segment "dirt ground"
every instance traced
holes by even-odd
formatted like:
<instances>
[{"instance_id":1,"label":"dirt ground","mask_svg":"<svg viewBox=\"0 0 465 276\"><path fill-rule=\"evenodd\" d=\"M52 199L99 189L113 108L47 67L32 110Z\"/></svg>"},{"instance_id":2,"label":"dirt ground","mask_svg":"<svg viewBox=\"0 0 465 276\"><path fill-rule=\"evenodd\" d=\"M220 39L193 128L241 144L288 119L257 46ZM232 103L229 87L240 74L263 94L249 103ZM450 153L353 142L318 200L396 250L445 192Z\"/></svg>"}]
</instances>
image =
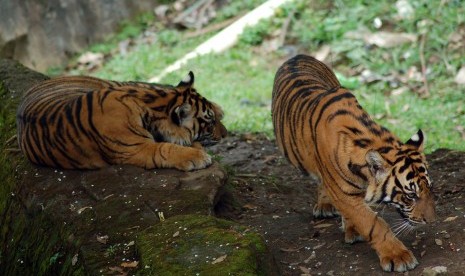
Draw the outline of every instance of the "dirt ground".
<instances>
[{"instance_id":1,"label":"dirt ground","mask_svg":"<svg viewBox=\"0 0 465 276\"><path fill-rule=\"evenodd\" d=\"M303 175L289 164L279 153L274 143L262 135L232 135L210 149L212 153L219 156L221 162L232 174L230 181L231 187L217 206L217 215L240 222L261 233L273 254L282 275L385 275L380 268L377 255L365 242L350 245L343 243L343 234L340 228L340 219L314 219L312 215L312 207L316 200L316 179ZM426 273L441 266L445 267L449 275L465 275L465 169L465 153L446 150L439 150L427 156L433 182L439 220L432 224L418 228L409 234L400 237L406 246L411 249L421 264L415 269L406 273L396 273L400 275L435 275ZM400 217L390 206L385 206L377 210L390 224Z\"/></svg>"}]
</instances>

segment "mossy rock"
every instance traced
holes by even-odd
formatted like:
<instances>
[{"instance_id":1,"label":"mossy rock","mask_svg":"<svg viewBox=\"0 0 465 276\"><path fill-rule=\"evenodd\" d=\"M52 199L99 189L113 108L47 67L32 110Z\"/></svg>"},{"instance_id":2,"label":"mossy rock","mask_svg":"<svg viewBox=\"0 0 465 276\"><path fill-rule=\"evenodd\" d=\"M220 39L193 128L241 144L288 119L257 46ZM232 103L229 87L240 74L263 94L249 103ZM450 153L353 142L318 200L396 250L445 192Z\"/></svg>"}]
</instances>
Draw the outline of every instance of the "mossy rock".
<instances>
[{"instance_id":1,"label":"mossy rock","mask_svg":"<svg viewBox=\"0 0 465 276\"><path fill-rule=\"evenodd\" d=\"M162 223L147 229L139 234L136 244L141 252L141 266L140 275L272 275L277 271L274 261L270 255L262 238L258 234L243 226L240 226L233 222L208 216L198 215L180 215L168 219Z\"/></svg>"}]
</instances>

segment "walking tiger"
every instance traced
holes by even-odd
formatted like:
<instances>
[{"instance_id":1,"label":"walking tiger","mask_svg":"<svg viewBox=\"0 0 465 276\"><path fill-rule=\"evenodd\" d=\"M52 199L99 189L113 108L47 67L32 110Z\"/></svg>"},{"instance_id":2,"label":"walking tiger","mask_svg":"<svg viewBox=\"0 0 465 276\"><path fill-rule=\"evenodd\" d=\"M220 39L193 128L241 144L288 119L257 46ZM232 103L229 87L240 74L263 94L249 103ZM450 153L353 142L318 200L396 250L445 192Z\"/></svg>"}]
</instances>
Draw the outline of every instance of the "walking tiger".
<instances>
[{"instance_id":1,"label":"walking tiger","mask_svg":"<svg viewBox=\"0 0 465 276\"><path fill-rule=\"evenodd\" d=\"M23 153L35 164L66 169L95 169L114 164L129 164L149 169L154 168L174 168L185 171L206 168L211 162L211 158L202 147L218 142L227 132L221 121L223 113L220 107L204 98L193 87L194 75L191 71L187 77L176 86L134 82L117 82L82 76L54 78L40 83L27 91L17 111L17 124L19 145Z\"/></svg>"},{"instance_id":2,"label":"walking tiger","mask_svg":"<svg viewBox=\"0 0 465 276\"><path fill-rule=\"evenodd\" d=\"M313 210L314 217L322 218L335 216L339 213L342 216L346 242L351 243L361 239L368 241L379 257L382 269L386 271L406 271L416 267L418 262L412 253L395 235L384 220L371 210L369 204L385 203L395 206L403 218L406 227L412 227L418 224L433 222L436 217L431 183L424 154L424 136L421 129L404 144L392 133L372 120L359 104L354 95L340 84L333 72L323 63L310 56L298 55L285 62L278 70L275 77L272 98L272 116L277 145L280 150L293 165L306 173L314 173L319 177L318 200Z\"/></svg>"}]
</instances>

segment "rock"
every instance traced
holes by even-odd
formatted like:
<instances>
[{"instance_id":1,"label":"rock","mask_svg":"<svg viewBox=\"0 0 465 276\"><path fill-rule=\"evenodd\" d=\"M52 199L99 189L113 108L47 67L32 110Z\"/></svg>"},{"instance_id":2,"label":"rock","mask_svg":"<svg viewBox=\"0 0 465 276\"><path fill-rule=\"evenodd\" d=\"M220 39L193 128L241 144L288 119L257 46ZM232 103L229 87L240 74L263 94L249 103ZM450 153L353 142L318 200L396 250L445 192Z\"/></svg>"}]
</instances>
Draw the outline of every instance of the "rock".
<instances>
[{"instance_id":1,"label":"rock","mask_svg":"<svg viewBox=\"0 0 465 276\"><path fill-rule=\"evenodd\" d=\"M220 270L222 275L276 275L277 270L273 263L272 258L259 235L242 226L237 225L229 221L206 216L191 215L173 216L164 222L149 228L139 234L137 244L142 251L151 253L142 255L142 262L146 268L140 271L143 275L218 275ZM179 236L173 237L172 233L180 231Z\"/></svg>"},{"instance_id":2,"label":"rock","mask_svg":"<svg viewBox=\"0 0 465 276\"><path fill-rule=\"evenodd\" d=\"M60 0L40 1L20 1L0 0L0 57L16 59L28 66L44 72L50 66L63 66L71 55L81 51L91 44L108 38L120 26L121 21L128 20L142 12L152 11L159 1L144 0L140 1L121 0L117 1L82 1L72 0L64 1Z\"/></svg>"},{"instance_id":3,"label":"rock","mask_svg":"<svg viewBox=\"0 0 465 276\"><path fill-rule=\"evenodd\" d=\"M256 234L235 223L216 219L212 215L227 179L227 174L219 164L215 163L206 169L190 172L183 172L171 169L147 170L131 166L113 166L93 171L63 170L33 166L20 153L8 153L2 150L0 157L0 177L3 181L0 192L0 275L30 275L43 274L60 275L81 274L92 275L113 273L130 274L144 273L144 269L164 267L168 274L172 274L169 270L171 259L153 257L164 256L167 240L175 240L185 251L173 250L168 256L179 260L185 257L175 255L190 252L208 252L213 249L220 250L212 245L224 244L224 254L209 254L212 258L227 254L227 258L216 265L233 272L241 266L247 271L267 271L265 275L271 275L276 271L274 261L267 252L265 242ZM35 73L15 62L0 59L0 95L3 100L0 121L0 142L2 146L15 132L14 122L16 105L22 94L28 87L48 77ZM191 269L178 263L176 270ZM10 147L18 147L13 142ZM159 251L161 255L153 254Z\"/></svg>"},{"instance_id":4,"label":"rock","mask_svg":"<svg viewBox=\"0 0 465 276\"><path fill-rule=\"evenodd\" d=\"M443 266L436 266L434 267L427 267L423 270L422 275L425 276L431 276L442 275L446 275L447 273L447 267Z\"/></svg>"}]
</instances>

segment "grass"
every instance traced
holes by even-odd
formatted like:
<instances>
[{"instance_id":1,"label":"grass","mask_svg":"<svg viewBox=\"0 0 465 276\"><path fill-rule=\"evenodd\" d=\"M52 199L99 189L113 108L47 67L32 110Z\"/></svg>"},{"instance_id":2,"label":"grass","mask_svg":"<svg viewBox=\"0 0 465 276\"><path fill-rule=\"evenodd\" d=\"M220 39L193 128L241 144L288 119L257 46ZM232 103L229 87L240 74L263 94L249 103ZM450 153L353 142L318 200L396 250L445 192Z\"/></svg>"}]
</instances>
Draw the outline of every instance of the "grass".
<instances>
[{"instance_id":1,"label":"grass","mask_svg":"<svg viewBox=\"0 0 465 276\"><path fill-rule=\"evenodd\" d=\"M341 77L343 84L353 89L362 106L379 122L406 141L419 127L427 134L427 152L444 147L454 149L465 150L465 143L456 127L465 125L464 95L465 89L452 81L463 60L465 46L454 48L449 41L451 35L459 29L464 29L465 2L456 0L442 1L414 0L409 2L413 8L413 12L409 18L399 19L395 1L313 1L309 3L301 0L281 8L274 18L260 22L257 26L246 30L237 46L221 54L212 54L193 59L180 70L166 76L161 82L175 84L191 69L196 75L196 86L200 93L221 105L225 111L225 124L231 132L263 132L273 137L270 110L272 83L277 68L286 59L290 48L295 47L301 53L312 53L327 44L331 49L334 68ZM120 80L146 80L159 73L167 66L213 35L213 33L187 39L182 32L175 30L159 30L155 43L138 45L126 55L113 55L104 66L91 74L104 78ZM359 32L363 29L373 32L379 31L373 23L376 17L383 22L382 30L419 34L419 41L387 49L368 46L361 40L346 38L348 32ZM361 70L368 70L380 76L387 77L395 75L405 76L413 67L421 71L421 54L429 70L427 75L430 95L426 97L419 96L424 84L417 80L409 80L403 83L386 81L364 83L357 80ZM242 13L264 1L252 1L236 1L218 12L217 22ZM115 46L121 37L136 37L136 33L144 28L150 18L146 17L137 23L140 28L128 27L108 43L92 47L96 51L110 52ZM286 47L275 50L269 48L268 42L276 38L275 33L282 29L284 22L290 18L290 22L286 37ZM400 86L407 86L409 90L397 96L391 92ZM423 51L420 46L421 35L425 35Z\"/></svg>"}]
</instances>

